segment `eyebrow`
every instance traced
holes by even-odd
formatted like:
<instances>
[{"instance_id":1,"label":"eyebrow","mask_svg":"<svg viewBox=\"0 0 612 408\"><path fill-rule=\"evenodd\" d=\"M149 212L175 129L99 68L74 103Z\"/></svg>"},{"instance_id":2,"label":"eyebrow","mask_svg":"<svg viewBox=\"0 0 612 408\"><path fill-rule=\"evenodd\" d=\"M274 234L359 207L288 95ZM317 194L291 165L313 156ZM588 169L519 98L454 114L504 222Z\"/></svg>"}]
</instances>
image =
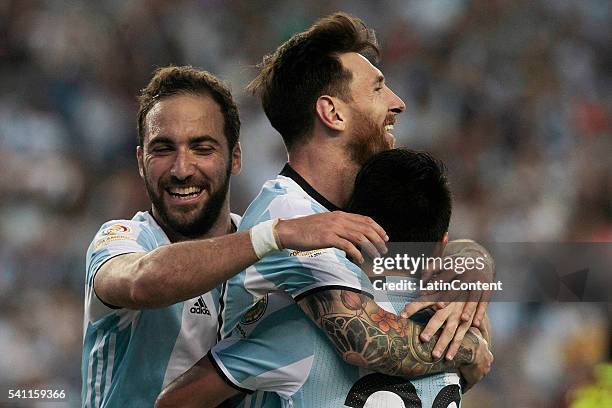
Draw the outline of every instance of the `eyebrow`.
<instances>
[{"instance_id":1,"label":"eyebrow","mask_svg":"<svg viewBox=\"0 0 612 408\"><path fill-rule=\"evenodd\" d=\"M219 144L218 140L209 135L201 135L190 139L188 144L196 144L201 143L210 142L216 145L220 145Z\"/></svg>"},{"instance_id":2,"label":"eyebrow","mask_svg":"<svg viewBox=\"0 0 612 408\"><path fill-rule=\"evenodd\" d=\"M210 142L216 145L219 145L219 143L216 139L209 135L201 135L189 139L189 144L196 144L201 143ZM166 136L158 136L149 142L149 145L160 144L171 144L171 145L175 144L174 140Z\"/></svg>"},{"instance_id":3,"label":"eyebrow","mask_svg":"<svg viewBox=\"0 0 612 408\"><path fill-rule=\"evenodd\" d=\"M377 76L373 82L374 85L378 85L379 84L384 83L385 79L385 77L381 74L379 75L377 75Z\"/></svg>"}]
</instances>

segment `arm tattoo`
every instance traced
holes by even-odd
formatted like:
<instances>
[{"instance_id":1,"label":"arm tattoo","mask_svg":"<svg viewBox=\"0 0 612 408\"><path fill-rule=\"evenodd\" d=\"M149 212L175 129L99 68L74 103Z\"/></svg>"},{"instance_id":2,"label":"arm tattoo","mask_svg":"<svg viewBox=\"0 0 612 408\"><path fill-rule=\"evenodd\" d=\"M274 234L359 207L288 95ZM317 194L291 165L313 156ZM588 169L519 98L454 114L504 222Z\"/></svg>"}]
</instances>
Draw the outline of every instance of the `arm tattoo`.
<instances>
[{"instance_id":1,"label":"arm tattoo","mask_svg":"<svg viewBox=\"0 0 612 408\"><path fill-rule=\"evenodd\" d=\"M361 366L381 373L411 377L440 372L453 371L460 366L473 363L478 340L471 332L467 333L453 361L445 361L444 354L438 359L434 359L431 354L438 338L437 334L427 342L421 342L419 335L424 327L409 319L404 319L381 308L372 300L361 294L345 290L328 290L311 295L300 302L302 309L323 329L345 361L351 364Z\"/></svg>"}]
</instances>

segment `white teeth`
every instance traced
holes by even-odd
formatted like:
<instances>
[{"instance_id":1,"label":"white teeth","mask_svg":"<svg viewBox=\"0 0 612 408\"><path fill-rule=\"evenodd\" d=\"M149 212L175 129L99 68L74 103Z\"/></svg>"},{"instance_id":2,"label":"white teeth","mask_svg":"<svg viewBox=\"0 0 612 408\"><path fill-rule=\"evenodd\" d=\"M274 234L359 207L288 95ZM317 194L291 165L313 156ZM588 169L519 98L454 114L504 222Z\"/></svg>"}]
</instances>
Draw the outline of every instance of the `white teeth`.
<instances>
[{"instance_id":1,"label":"white teeth","mask_svg":"<svg viewBox=\"0 0 612 408\"><path fill-rule=\"evenodd\" d=\"M394 129L394 125L390 124L389 125L385 125L384 130L387 132L389 132L393 130Z\"/></svg>"},{"instance_id":2,"label":"white teeth","mask_svg":"<svg viewBox=\"0 0 612 408\"><path fill-rule=\"evenodd\" d=\"M177 188L172 188L168 190L171 194L175 195L179 195L183 196L187 195L198 194L202 191L202 189L198 187L192 186L193 187Z\"/></svg>"}]
</instances>

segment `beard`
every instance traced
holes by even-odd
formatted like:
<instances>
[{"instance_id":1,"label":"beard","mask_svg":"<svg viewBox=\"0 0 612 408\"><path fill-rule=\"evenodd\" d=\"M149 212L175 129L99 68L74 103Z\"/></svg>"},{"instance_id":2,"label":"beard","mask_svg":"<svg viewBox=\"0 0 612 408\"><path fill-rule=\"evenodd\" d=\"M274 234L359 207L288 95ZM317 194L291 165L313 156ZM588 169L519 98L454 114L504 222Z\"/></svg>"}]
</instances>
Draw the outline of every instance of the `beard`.
<instances>
[{"instance_id":1,"label":"beard","mask_svg":"<svg viewBox=\"0 0 612 408\"><path fill-rule=\"evenodd\" d=\"M191 239L199 238L208 233L218 218L225 201L229 189L231 170L231 166L228 166L225 176L219 189L211 192L210 183L205 183L203 187L205 188L209 195L208 200L202 203L197 203L202 207L197 209L190 209L179 215L177 209L171 210L161 197L166 188L172 186L176 187L193 183L190 181L181 181L173 177L166 183L161 178L156 191L145 170L143 169L145 185L149 197L160 218L159 222L170 235L178 235Z\"/></svg>"},{"instance_id":2,"label":"beard","mask_svg":"<svg viewBox=\"0 0 612 408\"><path fill-rule=\"evenodd\" d=\"M360 111L356 111L355 118L355 122L351 140L347 145L349 155L352 161L361 167L371 157L377 153L390 149L393 147L387 139L385 133L384 124L377 124L365 114Z\"/></svg>"}]
</instances>

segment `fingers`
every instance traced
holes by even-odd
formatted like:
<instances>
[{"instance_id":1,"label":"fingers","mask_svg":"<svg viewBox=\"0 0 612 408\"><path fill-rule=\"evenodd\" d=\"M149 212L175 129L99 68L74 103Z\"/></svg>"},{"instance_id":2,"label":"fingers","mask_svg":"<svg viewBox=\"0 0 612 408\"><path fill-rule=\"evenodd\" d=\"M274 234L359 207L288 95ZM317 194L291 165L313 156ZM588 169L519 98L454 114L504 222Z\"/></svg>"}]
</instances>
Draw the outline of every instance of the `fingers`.
<instances>
[{"instance_id":1,"label":"fingers","mask_svg":"<svg viewBox=\"0 0 612 408\"><path fill-rule=\"evenodd\" d=\"M337 242L333 244L333 246L345 252L350 261L359 265L364 263L364 259L361 253L354 244L345 239L339 237Z\"/></svg>"},{"instance_id":2,"label":"fingers","mask_svg":"<svg viewBox=\"0 0 612 408\"><path fill-rule=\"evenodd\" d=\"M400 316L404 318L408 318L420 310L424 309L437 303L435 301L419 300L424 298L422 296L415 301L409 303L405 305L400 315Z\"/></svg>"},{"instance_id":3,"label":"fingers","mask_svg":"<svg viewBox=\"0 0 612 408\"><path fill-rule=\"evenodd\" d=\"M332 214L338 219L342 219L359 226L364 227L373 231L380 239L384 241L388 241L389 237L381 226L372 219L366 216L338 211L334 211Z\"/></svg>"},{"instance_id":4,"label":"fingers","mask_svg":"<svg viewBox=\"0 0 612 408\"><path fill-rule=\"evenodd\" d=\"M460 347L464 337L470 327L470 322L462 322L458 327L454 337L452 341L446 354L446 360L452 360L455 356Z\"/></svg>"},{"instance_id":5,"label":"fingers","mask_svg":"<svg viewBox=\"0 0 612 408\"><path fill-rule=\"evenodd\" d=\"M379 254L387 254L387 249L386 244L383 238L381 238L379 234L372 228L366 228L361 232L367 240L365 243L372 245L375 247Z\"/></svg>"},{"instance_id":6,"label":"fingers","mask_svg":"<svg viewBox=\"0 0 612 408\"><path fill-rule=\"evenodd\" d=\"M389 239L388 235L386 233L382 227L371 218L369 217L356 214L352 214L346 213L360 219L371 228L372 228L377 235L384 241L388 241Z\"/></svg>"},{"instance_id":7,"label":"fingers","mask_svg":"<svg viewBox=\"0 0 612 408\"><path fill-rule=\"evenodd\" d=\"M342 238L351 242L353 245L358 246L369 256L373 258L379 257L387 252L386 241L388 238L384 230L375 222L371 218L359 215L339 212L332 213L336 220L337 229L336 233Z\"/></svg>"},{"instance_id":8,"label":"fingers","mask_svg":"<svg viewBox=\"0 0 612 408\"><path fill-rule=\"evenodd\" d=\"M455 335L458 326L460 322L460 316L463 309L463 305L462 302L458 302L453 305L445 309L451 309L451 312L447 319L443 330L436 344L432 353L434 358L438 358L443 355L444 351L452 340Z\"/></svg>"},{"instance_id":9,"label":"fingers","mask_svg":"<svg viewBox=\"0 0 612 408\"><path fill-rule=\"evenodd\" d=\"M461 321L469 323L470 326L471 324L475 314L478 303L478 302L474 301L470 301L465 304L463 311L461 315Z\"/></svg>"},{"instance_id":10,"label":"fingers","mask_svg":"<svg viewBox=\"0 0 612 408\"><path fill-rule=\"evenodd\" d=\"M450 302L444 301L439 301L437 302L430 307L435 311L437 311L442 309L446 307Z\"/></svg>"},{"instance_id":11,"label":"fingers","mask_svg":"<svg viewBox=\"0 0 612 408\"><path fill-rule=\"evenodd\" d=\"M421 340L425 341L429 341L433 336L444 324L453 311L451 307L437 311L433 316L432 316L426 326L423 330L420 335ZM433 356L438 358L439 356Z\"/></svg>"},{"instance_id":12,"label":"fingers","mask_svg":"<svg viewBox=\"0 0 612 408\"><path fill-rule=\"evenodd\" d=\"M484 291L480 301L477 307L476 312L474 317L473 326L480 327L485 315L486 310L490 301L492 295L492 291Z\"/></svg>"}]
</instances>

